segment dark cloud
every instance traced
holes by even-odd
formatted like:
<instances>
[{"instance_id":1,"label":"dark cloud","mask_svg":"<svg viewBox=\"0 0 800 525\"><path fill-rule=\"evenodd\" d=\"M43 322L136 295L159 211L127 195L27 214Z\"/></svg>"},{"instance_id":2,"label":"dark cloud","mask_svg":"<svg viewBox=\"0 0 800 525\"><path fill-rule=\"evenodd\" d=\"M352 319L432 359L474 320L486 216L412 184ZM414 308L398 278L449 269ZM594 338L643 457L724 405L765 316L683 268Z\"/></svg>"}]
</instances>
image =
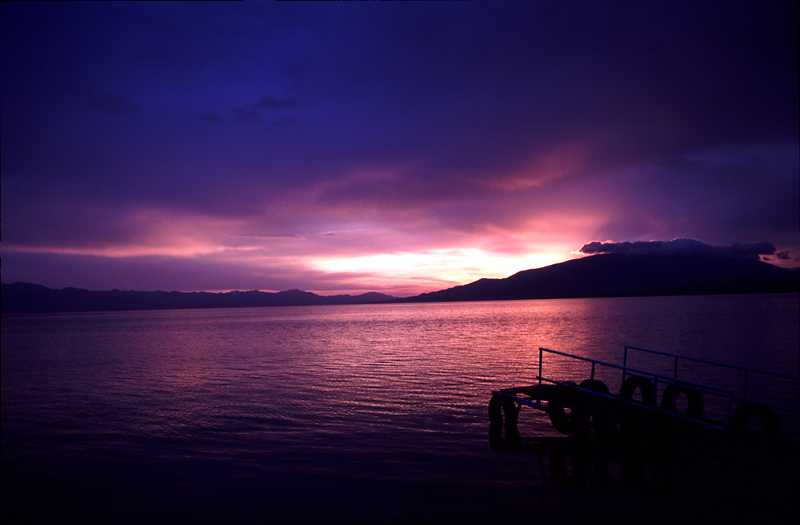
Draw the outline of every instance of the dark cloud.
<instances>
[{"instance_id":1,"label":"dark cloud","mask_svg":"<svg viewBox=\"0 0 800 525\"><path fill-rule=\"evenodd\" d=\"M266 120L262 111L271 112L281 110L296 109L300 106L298 100L294 98L280 99L269 96L264 96L258 102L238 107L230 111L233 116L234 120L242 122L260 122ZM293 125L295 120L285 116L281 116L270 123L271 127L284 127ZM200 116L200 120L209 123L218 123L225 120L216 113L209 113Z\"/></svg>"},{"instance_id":2,"label":"dark cloud","mask_svg":"<svg viewBox=\"0 0 800 525\"><path fill-rule=\"evenodd\" d=\"M123 98L108 94L91 94L85 105L86 109L93 112L104 113L109 113L124 114L134 112L138 110L139 106Z\"/></svg>"},{"instance_id":3,"label":"dark cloud","mask_svg":"<svg viewBox=\"0 0 800 525\"><path fill-rule=\"evenodd\" d=\"M270 96L265 96L260 101L253 105L254 108L259 109L296 109L299 105L298 100L295 98L280 99Z\"/></svg>"},{"instance_id":4,"label":"dark cloud","mask_svg":"<svg viewBox=\"0 0 800 525\"><path fill-rule=\"evenodd\" d=\"M224 239L247 232L350 231L329 244L302 252L318 262L335 253L447 250L493 246L486 258L542 250L566 258L584 239L700 239L714 246L740 239L771 239L781 252L797 247L800 210L797 1L776 0L762 3L694 2L577 2L321 3L240 2L172 3L3 3L1 142L5 245L20 250L58 247L67 252L101 246L115 253L145 253L158 242L200 243L213 252ZM211 227L215 238L194 239Z\"/></svg>"},{"instance_id":5,"label":"dark cloud","mask_svg":"<svg viewBox=\"0 0 800 525\"><path fill-rule=\"evenodd\" d=\"M199 119L204 122L211 124L215 124L223 121L223 118L218 115L214 113L209 113L200 115Z\"/></svg>"},{"instance_id":6,"label":"dark cloud","mask_svg":"<svg viewBox=\"0 0 800 525\"><path fill-rule=\"evenodd\" d=\"M785 250L775 254L775 259L782 261L800 262L800 251L793 255L790 250Z\"/></svg>"},{"instance_id":7,"label":"dark cloud","mask_svg":"<svg viewBox=\"0 0 800 525\"><path fill-rule=\"evenodd\" d=\"M231 111L236 119L236 120L244 122L258 122L263 119L262 115L257 111L252 109L242 108L237 108Z\"/></svg>"},{"instance_id":8,"label":"dark cloud","mask_svg":"<svg viewBox=\"0 0 800 525\"><path fill-rule=\"evenodd\" d=\"M306 287L306 283L318 281L320 274L291 264L255 267L228 261L220 261L208 256L185 259L157 256L112 258L54 254L14 254L3 257L3 262L13 264L15 271L4 270L3 282L32 282L58 288L64 287L59 271L75 276L68 285L82 288L108 290L115 288L139 290L188 291L213 290L252 290L278 291ZM145 282L141 281L142 276L148 276Z\"/></svg>"},{"instance_id":9,"label":"dark cloud","mask_svg":"<svg viewBox=\"0 0 800 525\"><path fill-rule=\"evenodd\" d=\"M579 251L585 254L616 253L632 254L674 256L702 256L725 257L758 259L762 255L771 255L775 253L776 249L772 243L768 242L745 244L738 243L722 246L713 246L694 239L679 238L671 241L604 242L593 241L582 246Z\"/></svg>"}]
</instances>

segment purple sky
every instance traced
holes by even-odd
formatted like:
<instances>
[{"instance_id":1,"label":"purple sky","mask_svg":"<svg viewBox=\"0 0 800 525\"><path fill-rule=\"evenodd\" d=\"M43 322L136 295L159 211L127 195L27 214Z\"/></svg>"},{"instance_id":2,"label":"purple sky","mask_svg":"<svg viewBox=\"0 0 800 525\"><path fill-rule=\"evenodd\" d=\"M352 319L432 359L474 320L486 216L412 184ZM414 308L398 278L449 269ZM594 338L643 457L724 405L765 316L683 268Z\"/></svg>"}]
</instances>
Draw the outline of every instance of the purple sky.
<instances>
[{"instance_id":1,"label":"purple sky","mask_svg":"<svg viewBox=\"0 0 800 525\"><path fill-rule=\"evenodd\" d=\"M376 291L406 296L580 257L587 243L693 239L712 246L773 244L769 261L792 268L800 255L800 176L797 2L561 2L151 2L6 2L0 3L2 70L2 282L27 281L55 288L166 290L281 290L298 288L324 294Z\"/></svg>"}]
</instances>

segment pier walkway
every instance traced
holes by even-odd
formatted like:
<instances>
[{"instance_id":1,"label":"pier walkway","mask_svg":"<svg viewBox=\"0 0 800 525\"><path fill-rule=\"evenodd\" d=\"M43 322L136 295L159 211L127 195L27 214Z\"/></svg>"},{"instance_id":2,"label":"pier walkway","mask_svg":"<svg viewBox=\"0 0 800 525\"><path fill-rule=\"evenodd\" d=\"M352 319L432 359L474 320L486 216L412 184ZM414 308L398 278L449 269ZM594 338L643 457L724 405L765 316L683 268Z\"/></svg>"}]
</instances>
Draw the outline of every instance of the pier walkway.
<instances>
[{"instance_id":1,"label":"pier walkway","mask_svg":"<svg viewBox=\"0 0 800 525\"><path fill-rule=\"evenodd\" d=\"M547 413L554 428L561 434L611 443L623 448L649 447L699 458L717 464L743 462L800 472L800 451L798 445L798 389L800 377L625 345L621 365L543 348L539 348L539 368L534 384L494 390L489 404L490 438L493 446L509 446L522 441L518 426L521 409L525 407ZM645 362L654 363L653 369L645 370L628 366L633 354ZM710 384L720 377L725 378L722 385Z\"/></svg>"}]
</instances>

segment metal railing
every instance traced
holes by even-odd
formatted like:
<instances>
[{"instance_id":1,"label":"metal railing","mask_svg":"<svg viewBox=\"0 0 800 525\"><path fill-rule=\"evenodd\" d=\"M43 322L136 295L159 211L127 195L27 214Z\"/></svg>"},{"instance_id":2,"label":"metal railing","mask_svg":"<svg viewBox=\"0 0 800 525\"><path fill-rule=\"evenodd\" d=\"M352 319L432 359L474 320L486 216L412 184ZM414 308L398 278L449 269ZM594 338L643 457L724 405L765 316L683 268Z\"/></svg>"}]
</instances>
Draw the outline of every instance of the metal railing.
<instances>
[{"instance_id":1,"label":"metal railing","mask_svg":"<svg viewBox=\"0 0 800 525\"><path fill-rule=\"evenodd\" d=\"M677 381L684 382L678 378L678 365L680 360L688 361L722 367L743 372L742 389L742 396L733 395L733 401L744 403L751 401L748 397L748 387L751 376L756 374L792 380L800 383L800 376L796 376L782 373L763 370L703 359L686 356L666 352L651 350L627 345L624 347L623 368L627 367L628 355L628 351L632 350L669 357L673 359L673 373L672 378ZM796 413L800 413L799 407L791 407L774 403L767 402L759 399L757 403L773 408ZM625 378L625 373L623 370L623 382Z\"/></svg>"},{"instance_id":2,"label":"metal railing","mask_svg":"<svg viewBox=\"0 0 800 525\"><path fill-rule=\"evenodd\" d=\"M638 376L652 379L653 383L652 397L648 400L642 400L648 407L678 418L689 420L701 425L718 429L727 429L730 423L735 398L733 391L677 378L677 374L671 376L633 368L627 366L627 348L641 350L634 347L626 347L625 364L621 365L540 347L539 350L538 397L541 401L541 391L542 381L558 385L567 385L567 382L546 377L543 374L544 353L558 355L591 364L590 381L589 390L576 385L569 386L597 396L614 399L618 397L603 394L593 390L593 383L596 379L597 366L622 371L622 382L624 383L626 376ZM721 397L725 400L726 408L726 414L725 421L720 425L712 422L686 417L679 413L663 410L659 405L657 401L659 383L678 387L686 387L695 389L701 392ZM621 400L629 404L639 404L629 400ZM665 354L674 356L676 354Z\"/></svg>"}]
</instances>

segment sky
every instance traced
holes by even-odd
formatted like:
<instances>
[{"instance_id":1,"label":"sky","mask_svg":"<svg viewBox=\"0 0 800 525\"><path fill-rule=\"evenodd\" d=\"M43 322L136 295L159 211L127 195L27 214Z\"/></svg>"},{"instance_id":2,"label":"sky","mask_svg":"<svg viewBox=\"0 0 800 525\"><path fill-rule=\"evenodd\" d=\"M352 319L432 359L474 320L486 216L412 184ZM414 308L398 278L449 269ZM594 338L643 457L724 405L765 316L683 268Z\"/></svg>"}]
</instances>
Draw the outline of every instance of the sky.
<instances>
[{"instance_id":1,"label":"sky","mask_svg":"<svg viewBox=\"0 0 800 525\"><path fill-rule=\"evenodd\" d=\"M375 291L406 297L599 253L606 247L658 242L747 249L768 261L786 267L800 267L800 115L798 100L798 5L796 1L728 1L282 2L246 0L242 2L1 2L0 7L2 198L0 250L2 282L31 282L54 288L204 291L301 289L326 295Z\"/></svg>"}]
</instances>

